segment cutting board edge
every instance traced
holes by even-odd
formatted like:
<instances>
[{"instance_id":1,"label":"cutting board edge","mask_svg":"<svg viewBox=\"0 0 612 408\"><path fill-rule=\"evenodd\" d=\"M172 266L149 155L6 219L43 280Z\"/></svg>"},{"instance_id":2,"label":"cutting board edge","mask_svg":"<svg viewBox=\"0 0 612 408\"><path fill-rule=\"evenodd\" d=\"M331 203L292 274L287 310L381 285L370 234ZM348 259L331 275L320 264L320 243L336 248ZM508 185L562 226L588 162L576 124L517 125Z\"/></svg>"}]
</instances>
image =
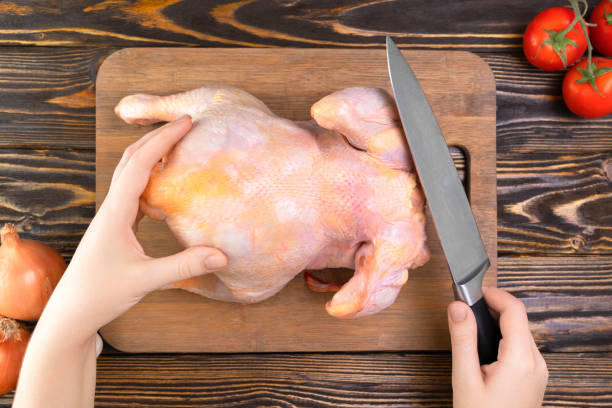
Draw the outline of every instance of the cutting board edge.
<instances>
[{"instance_id":1,"label":"cutting board edge","mask_svg":"<svg viewBox=\"0 0 612 408\"><path fill-rule=\"evenodd\" d=\"M486 107L492 113L493 119L491 125L493 131L491 136L493 143L493 162L495 162L495 144L496 140L495 133L495 117L496 111L495 88L495 83L492 71L489 65L479 56L471 52L465 51L437 51L427 51L433 53L448 53L469 55L470 58L478 62L479 65L486 64L486 70L479 70L488 72L485 82L489 82L494 86L488 87L488 92L491 97L491 105ZM99 70L98 80L103 79L106 72L106 68L111 65L115 59L122 58L133 50L138 50L145 49L149 52L157 48L131 47L127 47L116 51L105 59ZM129 347L124 347L125 343L118 339L113 339L112 333L110 337L104 327L101 331L104 337L111 345L119 350L131 352L154 352L161 351L154 348L137 350ZM300 349L296 351L312 352L325 351L372 351L372 348L366 348L362 349L356 348L335 348L331 347L324 349ZM419 349L413 348L396 348L376 349L381 350L397 351L402 350L440 350L440 348L434 347L430 348L424 347ZM226 50L233 53L238 52L245 49L227 48L215 48L212 50L219 51ZM253 350L253 352L279 352L288 351L285 349L270 349L263 351ZM326 49L315 48L311 49L304 49L298 48L294 50L315 52ZM497 239L495 230L495 237L493 241L495 256L497 259ZM488 274L487 281L497 281L497 273L492 276ZM238 351L213 351L214 353L237 352L251 352L249 351L240 350ZM336 52L349 52L356 51L352 49L342 50L332 49ZM497 212L493 211L494 217L495 227L497 224ZM202 49L186 49L191 52L196 52ZM263 53L267 50L256 50L245 48L251 51L258 51ZM96 195L96 208L99 204L98 196ZM493 165L493 176L495 180L495 165ZM185 350L181 349L180 352L190 352L190 350ZM409 53L414 52L413 50L403 50ZM96 116L99 104L96 103ZM98 92L96 92L96 101L98 100ZM162 352L171 351L170 349L166 349ZM98 136L98 132L96 132L96 143ZM98 181L96 176L96 188Z\"/></svg>"}]
</instances>

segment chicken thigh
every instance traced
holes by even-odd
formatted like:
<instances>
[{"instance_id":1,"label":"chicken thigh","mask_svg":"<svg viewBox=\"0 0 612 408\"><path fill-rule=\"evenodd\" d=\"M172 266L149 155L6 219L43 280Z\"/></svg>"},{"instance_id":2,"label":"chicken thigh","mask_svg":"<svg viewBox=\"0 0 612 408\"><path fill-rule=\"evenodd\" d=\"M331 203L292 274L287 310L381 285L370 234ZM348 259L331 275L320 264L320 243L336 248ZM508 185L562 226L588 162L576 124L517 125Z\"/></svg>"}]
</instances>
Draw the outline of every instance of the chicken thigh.
<instances>
[{"instance_id":1,"label":"chicken thigh","mask_svg":"<svg viewBox=\"0 0 612 408\"><path fill-rule=\"evenodd\" d=\"M249 303L261 301L274 295L302 270L343 267L354 268L355 272L326 305L327 313L337 317L353 317L373 314L391 305L408 277L408 270L423 265L429 258L425 233L424 197L417 181L392 98L383 90L372 88L348 88L324 97L311 107L312 121L295 122L278 117L261 101L243 90L226 87L206 87L165 97L140 94L127 96L114 109L125 122L144 125L174 120L187 113L193 118L193 128L153 170L147 187L140 199L141 210L153 219L165 221L182 246L205 245L220 248L228 257L228 266L214 273L177 282L171 286L219 300Z\"/></svg>"}]
</instances>

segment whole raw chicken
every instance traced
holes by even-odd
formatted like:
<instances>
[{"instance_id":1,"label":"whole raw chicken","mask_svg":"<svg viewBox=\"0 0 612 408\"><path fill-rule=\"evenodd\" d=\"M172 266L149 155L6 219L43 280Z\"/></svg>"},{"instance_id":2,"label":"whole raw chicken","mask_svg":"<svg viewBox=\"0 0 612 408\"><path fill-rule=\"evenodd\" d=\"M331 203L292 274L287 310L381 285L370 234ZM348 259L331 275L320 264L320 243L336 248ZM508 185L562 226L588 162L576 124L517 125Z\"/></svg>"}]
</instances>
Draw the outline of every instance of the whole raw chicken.
<instances>
[{"instance_id":1,"label":"whole raw chicken","mask_svg":"<svg viewBox=\"0 0 612 408\"><path fill-rule=\"evenodd\" d=\"M243 90L226 87L206 87L165 97L140 94L124 97L115 108L115 113L128 123L147 125L162 121L172 121L187 113L193 118L193 128L154 169L140 203L142 211L153 219L165 221L182 246L207 245L219 248L228 256L228 267L215 273L178 282L172 285L213 299L248 303L261 301L274 295L302 270L342 267L355 268L355 274L325 306L329 314L338 317L352 317L373 314L391 305L408 277L408 270L423 265L429 258L425 233L424 199L412 169L410 155L399 124L394 102L384 90L370 88L347 88L325 97L311 106L312 121L295 122L278 117L261 101Z\"/></svg>"}]
</instances>

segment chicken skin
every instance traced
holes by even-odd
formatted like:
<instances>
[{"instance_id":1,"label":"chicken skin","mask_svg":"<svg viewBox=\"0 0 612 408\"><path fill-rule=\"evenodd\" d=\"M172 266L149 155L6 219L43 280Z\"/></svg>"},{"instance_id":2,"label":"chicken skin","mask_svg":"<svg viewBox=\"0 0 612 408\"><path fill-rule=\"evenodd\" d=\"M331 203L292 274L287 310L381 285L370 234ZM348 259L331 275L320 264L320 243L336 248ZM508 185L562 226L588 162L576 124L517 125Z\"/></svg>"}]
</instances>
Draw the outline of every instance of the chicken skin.
<instances>
[{"instance_id":1,"label":"chicken skin","mask_svg":"<svg viewBox=\"0 0 612 408\"><path fill-rule=\"evenodd\" d=\"M141 210L151 218L164 221L182 246L205 245L221 249L228 256L228 266L214 273L178 282L171 285L212 299L248 303L261 301L274 295L302 270L344 267L356 269L353 277L340 288L326 305L327 313L337 317L357 317L376 313L392 304L408 277L408 271L424 264L429 258L425 233L424 196L418 184L393 100L385 91L373 88L348 88L324 97L311 107L312 121L295 122L278 117L259 99L240 89L225 87L205 87L165 97L140 94L124 97L115 108L116 114L128 123L145 125L174 120L187 113L193 118L193 128L153 170L147 187L140 199Z\"/></svg>"}]
</instances>

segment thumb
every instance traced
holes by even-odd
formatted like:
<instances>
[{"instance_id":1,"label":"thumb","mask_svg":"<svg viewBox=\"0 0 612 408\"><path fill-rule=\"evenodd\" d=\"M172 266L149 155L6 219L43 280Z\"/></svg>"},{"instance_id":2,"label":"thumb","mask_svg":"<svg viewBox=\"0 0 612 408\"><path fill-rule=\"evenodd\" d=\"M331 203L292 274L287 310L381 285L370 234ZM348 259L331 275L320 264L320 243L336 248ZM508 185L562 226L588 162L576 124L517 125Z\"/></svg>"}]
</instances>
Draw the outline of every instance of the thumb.
<instances>
[{"instance_id":1,"label":"thumb","mask_svg":"<svg viewBox=\"0 0 612 408\"><path fill-rule=\"evenodd\" d=\"M452 350L452 375L453 387L464 385L474 385L483 384L482 374L479 363L477 348L477 328L475 318L469 306L463 302L455 301L448 306L448 320Z\"/></svg>"},{"instance_id":2,"label":"thumb","mask_svg":"<svg viewBox=\"0 0 612 408\"><path fill-rule=\"evenodd\" d=\"M219 250L211 247L195 246L186 249L178 253L165 257L153 259L147 262L148 277L151 288L153 290L173 282L179 281L201 275L220 269L227 265L227 257Z\"/></svg>"}]
</instances>

